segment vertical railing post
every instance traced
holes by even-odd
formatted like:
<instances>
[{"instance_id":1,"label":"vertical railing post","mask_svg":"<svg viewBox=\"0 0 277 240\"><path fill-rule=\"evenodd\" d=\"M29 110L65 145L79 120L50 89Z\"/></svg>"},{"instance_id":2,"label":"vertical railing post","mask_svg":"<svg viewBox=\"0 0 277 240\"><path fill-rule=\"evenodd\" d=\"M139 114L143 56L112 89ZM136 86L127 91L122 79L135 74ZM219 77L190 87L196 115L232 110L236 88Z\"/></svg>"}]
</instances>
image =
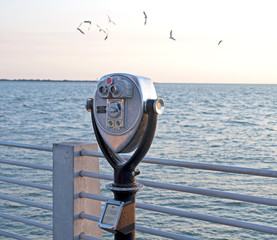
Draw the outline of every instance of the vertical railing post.
<instances>
[{"instance_id":1,"label":"vertical railing post","mask_svg":"<svg viewBox=\"0 0 277 240\"><path fill-rule=\"evenodd\" d=\"M89 193L100 194L100 183L99 179L88 178L79 176L79 172L82 170L99 173L99 162L97 157L80 156L80 150L97 151L97 144L92 144L76 142L71 142L67 143L53 144L53 227L53 240L64 240L79 239L80 233L100 238L102 238L102 230L98 227L98 223L84 219L79 219L79 214L82 212L99 216L101 215L101 203L98 201L79 197L79 192L85 192Z\"/></svg>"}]
</instances>

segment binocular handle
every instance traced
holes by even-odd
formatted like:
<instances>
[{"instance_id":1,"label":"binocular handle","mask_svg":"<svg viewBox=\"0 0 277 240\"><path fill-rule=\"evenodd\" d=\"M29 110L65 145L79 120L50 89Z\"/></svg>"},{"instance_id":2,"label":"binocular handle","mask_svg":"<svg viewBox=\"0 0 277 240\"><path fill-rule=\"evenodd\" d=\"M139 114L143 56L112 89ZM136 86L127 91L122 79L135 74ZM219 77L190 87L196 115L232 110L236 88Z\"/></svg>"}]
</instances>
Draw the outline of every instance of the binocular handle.
<instances>
[{"instance_id":1,"label":"binocular handle","mask_svg":"<svg viewBox=\"0 0 277 240\"><path fill-rule=\"evenodd\" d=\"M98 144L102 151L105 157L114 170L114 185L117 187L131 187L136 185L135 179L135 175L138 175L135 171L136 166L137 166L146 154L150 147L154 137L157 121L157 114L154 110L153 106L156 100L147 100L146 105L146 113L144 113L147 120L146 128L143 135L142 139L132 157L128 160L123 159L120 155L112 151L108 145L106 144L101 135L96 124L95 117L93 111L93 99L88 99L86 105L87 109L91 111L92 124L94 129L94 131Z\"/></svg>"}]
</instances>

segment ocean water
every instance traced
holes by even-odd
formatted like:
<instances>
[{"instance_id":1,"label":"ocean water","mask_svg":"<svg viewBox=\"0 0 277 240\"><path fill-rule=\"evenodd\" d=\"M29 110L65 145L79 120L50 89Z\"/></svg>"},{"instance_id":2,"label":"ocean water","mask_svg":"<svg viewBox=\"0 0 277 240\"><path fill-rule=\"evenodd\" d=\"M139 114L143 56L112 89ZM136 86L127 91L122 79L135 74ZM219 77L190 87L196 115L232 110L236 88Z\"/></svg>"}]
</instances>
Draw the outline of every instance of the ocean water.
<instances>
[{"instance_id":1,"label":"ocean water","mask_svg":"<svg viewBox=\"0 0 277 240\"><path fill-rule=\"evenodd\" d=\"M166 105L165 113L159 117L155 138L147 156L188 161L277 170L277 85L240 85L218 84L155 84L158 96L164 98ZM54 143L66 141L80 141L95 142L90 116L84 106L86 98L94 96L96 82L64 82L0 81L0 141L6 141L50 146ZM178 209L234 219L276 227L277 208L242 202L185 193L181 193L145 187L137 193L137 201L146 203L172 207ZM172 167L140 163L139 167L141 174L139 178L177 184L273 198L277 199L277 179ZM227 240L232 239L261 239L268 240L277 239L277 236L190 219L150 212L138 209L136 213L137 224L203 239ZM48 211L0 200L0 212L33 219L46 224L52 224L52 214ZM46 191L0 182L1 193L52 205L52 194ZM42 171L0 164L1 176L12 177L50 185L52 181L51 173ZM19 160L50 165L52 160L51 153L4 147L0 146L1 159ZM17 233L33 239L52 239L51 232L0 218L0 229ZM102 173L112 173L111 168L104 159L100 159ZM137 239L164 239L136 232ZM104 195L113 196L103 188L108 182L104 180L101 184ZM105 239L113 239L111 235L105 233ZM0 239L10 239L1 236Z\"/></svg>"}]
</instances>

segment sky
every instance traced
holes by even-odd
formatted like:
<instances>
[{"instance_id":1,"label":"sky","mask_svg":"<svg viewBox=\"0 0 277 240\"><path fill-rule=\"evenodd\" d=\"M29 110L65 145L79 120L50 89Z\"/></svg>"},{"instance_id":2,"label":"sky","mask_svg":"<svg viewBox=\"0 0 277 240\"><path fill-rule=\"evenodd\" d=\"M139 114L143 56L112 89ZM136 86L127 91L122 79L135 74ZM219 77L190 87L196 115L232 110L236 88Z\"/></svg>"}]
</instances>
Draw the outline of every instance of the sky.
<instances>
[{"instance_id":1,"label":"sky","mask_svg":"<svg viewBox=\"0 0 277 240\"><path fill-rule=\"evenodd\" d=\"M155 82L214 83L244 83L277 84L277 16L276 11L277 1L271 0L133 0L0 0L0 79L96 80L109 73L127 73L149 77ZM86 20L92 21L89 31L84 23L81 27L85 34L77 30L79 24ZM106 36L104 32L99 32L98 25L108 33L108 38L104 40ZM147 14L147 23L145 26L143 11ZM117 24L108 23L108 16ZM169 39L171 29L175 40ZM219 40L223 41L218 45Z\"/></svg>"}]
</instances>

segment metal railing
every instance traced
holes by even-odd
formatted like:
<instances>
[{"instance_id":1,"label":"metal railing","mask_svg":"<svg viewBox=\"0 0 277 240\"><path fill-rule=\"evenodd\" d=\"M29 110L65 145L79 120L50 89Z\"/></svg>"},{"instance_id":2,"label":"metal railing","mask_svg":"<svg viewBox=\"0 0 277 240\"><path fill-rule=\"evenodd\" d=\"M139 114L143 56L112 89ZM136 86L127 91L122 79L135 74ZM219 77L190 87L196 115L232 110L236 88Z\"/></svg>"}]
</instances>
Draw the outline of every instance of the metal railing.
<instances>
[{"instance_id":1,"label":"metal railing","mask_svg":"<svg viewBox=\"0 0 277 240\"><path fill-rule=\"evenodd\" d=\"M259 224L205 214L182 210L174 208L136 202L136 208L150 211L156 213L161 213L213 223L270 234L277 235L277 227L269 226ZM164 183L141 179L138 176L137 181L148 187L194 194L205 196L227 199L250 203L261 204L267 206L277 206L277 199L261 197L215 190L186 186L175 184ZM155 164L212 171L224 172L272 178L277 178L277 171L240 167L229 166L213 164L189 162L165 159L153 158L144 158L142 162L149 164ZM161 230L151 228L144 226L136 225L136 230L145 233L163 237L169 239L184 239L195 240L195 238ZM52 211L53 207L48 205L14 197L0 194L0 199ZM51 226L28 219L18 217L3 213L0 213L0 217L8 219L52 231L55 226ZM0 177L0 181L36 188L52 192L54 187L36 183L4 177ZM37 169L44 171L53 171L53 167L36 164L4 159L0 159L0 163ZM53 147L41 146L25 144L9 143L0 141L0 145L10 147L23 148L42 151L53 152ZM88 171L84 170L79 170L77 176L93 179L107 180L112 181L114 176L101 173ZM78 194L74 196L75 198L95 200L101 202L109 199L109 197L80 190ZM94 151L83 150L81 149L73 153L75 159L81 156L103 158L102 153ZM75 219L84 219L94 222L99 222L99 215L93 215L81 211ZM0 234L1 235L17 239L29 239L12 233L9 233L1 229ZM82 233L77 236L81 239L100 239L98 237ZM127 154L122 156L126 158L130 158Z\"/></svg>"},{"instance_id":2,"label":"metal railing","mask_svg":"<svg viewBox=\"0 0 277 240\"><path fill-rule=\"evenodd\" d=\"M142 180L137 178L138 182L146 186L169 190L180 191L189 193L200 194L205 196L209 196L254 203L272 206L277 206L277 199L268 198L232 193L221 191L192 187L182 186L175 184L160 183L158 182ZM277 228L235 220L218 217L190 212L169 208L140 203L136 203L136 207L152 211L174 215L206 221L241 228L277 235ZM227 166L212 164L184 162L174 160L151 158L144 158L142 162L154 164L160 164L164 165L207 170L228 172L232 173L243 174L267 177L277 178L277 171L269 170L263 170L250 168ZM79 175L83 176L97 178L108 180L112 180L113 176L104 174L90 173L82 170ZM89 194L81 193L81 197L86 197L103 201L107 199L101 197ZM81 155L103 157L101 153L84 151L81 151ZM128 156L124 157L128 159ZM179 237L174 239L180 239Z\"/></svg>"},{"instance_id":3,"label":"metal railing","mask_svg":"<svg viewBox=\"0 0 277 240\"><path fill-rule=\"evenodd\" d=\"M11 196L0 193L0 199L11 202L18 203L24 205L46 210L53 211L52 205L49 205L24 199ZM54 228L50 225L42 223L29 219L0 212L0 217L6 219L7 219L29 225L46 230L52 231ZM44 190L52 192L52 186L31 182L30 181L20 180L8 177L0 176L0 181L17 185ZM0 163L6 165L17 166L34 169L45 171L52 171L52 166L48 166L44 165L25 162L13 160L1 159L0 157ZM42 151L52 152L51 148L49 147L25 144L4 142L0 141L0 145L10 147L23 148L35 150ZM17 234L8 232L0 228L0 235L16 239L30 239Z\"/></svg>"}]
</instances>

